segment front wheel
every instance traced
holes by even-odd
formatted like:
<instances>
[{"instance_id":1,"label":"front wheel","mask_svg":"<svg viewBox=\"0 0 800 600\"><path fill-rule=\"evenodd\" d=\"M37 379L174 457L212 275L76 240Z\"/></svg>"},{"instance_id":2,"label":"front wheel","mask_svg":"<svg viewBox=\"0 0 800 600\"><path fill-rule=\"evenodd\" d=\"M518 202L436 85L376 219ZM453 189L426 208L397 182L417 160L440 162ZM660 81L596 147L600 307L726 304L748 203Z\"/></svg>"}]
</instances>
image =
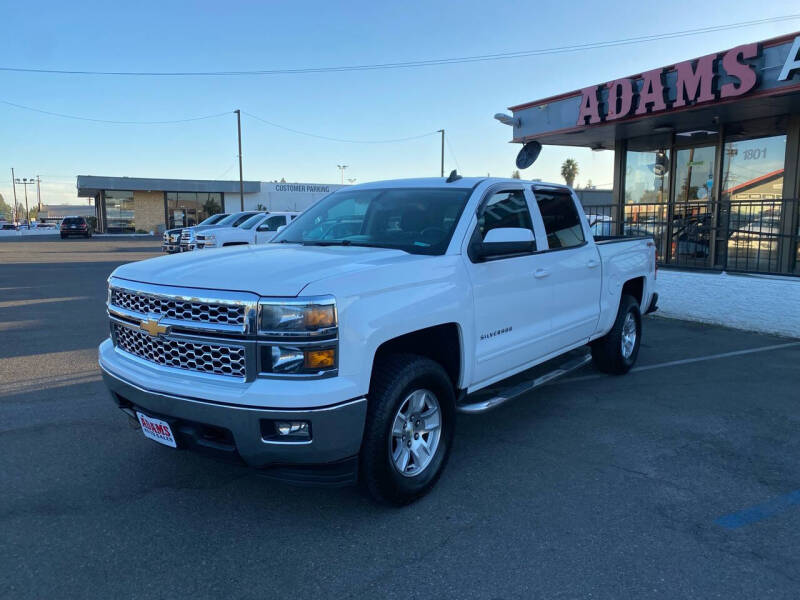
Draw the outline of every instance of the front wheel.
<instances>
[{"instance_id":1,"label":"front wheel","mask_svg":"<svg viewBox=\"0 0 800 600\"><path fill-rule=\"evenodd\" d=\"M613 326L609 333L591 343L592 358L595 365L599 370L607 373L620 375L628 372L636 362L641 341L642 327L641 315L638 303L634 297L626 295L621 298L619 309Z\"/></svg>"},{"instance_id":2,"label":"front wheel","mask_svg":"<svg viewBox=\"0 0 800 600\"><path fill-rule=\"evenodd\" d=\"M427 493L440 477L448 458L454 432L455 398L452 383L442 366L430 359L413 355L393 355L382 360L375 368L369 396L366 424L360 459L360 473L362 482L372 497L380 501L401 505L410 503Z\"/></svg>"}]
</instances>

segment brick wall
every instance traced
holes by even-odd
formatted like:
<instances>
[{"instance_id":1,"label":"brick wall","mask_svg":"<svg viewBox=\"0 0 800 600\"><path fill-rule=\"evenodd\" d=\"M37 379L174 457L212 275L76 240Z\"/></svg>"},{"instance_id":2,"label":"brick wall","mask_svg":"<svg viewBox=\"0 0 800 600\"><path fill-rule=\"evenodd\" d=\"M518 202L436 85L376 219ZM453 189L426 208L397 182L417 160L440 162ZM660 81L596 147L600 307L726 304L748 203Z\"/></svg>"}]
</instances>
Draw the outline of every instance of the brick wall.
<instances>
[{"instance_id":1,"label":"brick wall","mask_svg":"<svg viewBox=\"0 0 800 600\"><path fill-rule=\"evenodd\" d=\"M135 191L134 196L135 226L137 230L153 231L157 233L163 232L165 228L164 205L164 192L155 192Z\"/></svg>"}]
</instances>

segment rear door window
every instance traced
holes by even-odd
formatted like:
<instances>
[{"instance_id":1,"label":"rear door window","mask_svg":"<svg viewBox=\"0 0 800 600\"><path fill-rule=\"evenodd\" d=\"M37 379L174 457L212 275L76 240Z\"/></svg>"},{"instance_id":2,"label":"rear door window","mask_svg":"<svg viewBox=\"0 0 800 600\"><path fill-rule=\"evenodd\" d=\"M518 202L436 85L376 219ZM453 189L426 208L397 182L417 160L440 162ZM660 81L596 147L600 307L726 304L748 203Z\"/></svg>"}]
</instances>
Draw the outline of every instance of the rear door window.
<instances>
[{"instance_id":1,"label":"rear door window","mask_svg":"<svg viewBox=\"0 0 800 600\"><path fill-rule=\"evenodd\" d=\"M569 248L579 246L585 243L585 238L581 218L575 206L574 200L569 192L560 190L547 190L532 188L541 214L547 236L549 249Z\"/></svg>"}]
</instances>

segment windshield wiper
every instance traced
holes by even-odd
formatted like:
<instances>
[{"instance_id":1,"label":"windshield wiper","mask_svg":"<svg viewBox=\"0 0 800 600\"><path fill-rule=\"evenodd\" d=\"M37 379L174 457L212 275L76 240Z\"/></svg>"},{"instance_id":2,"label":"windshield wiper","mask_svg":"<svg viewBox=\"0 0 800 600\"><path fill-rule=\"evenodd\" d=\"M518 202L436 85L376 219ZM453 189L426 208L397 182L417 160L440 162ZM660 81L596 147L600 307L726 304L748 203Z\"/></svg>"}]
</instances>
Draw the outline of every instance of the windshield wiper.
<instances>
[{"instance_id":1,"label":"windshield wiper","mask_svg":"<svg viewBox=\"0 0 800 600\"><path fill-rule=\"evenodd\" d=\"M349 240L333 240L329 241L317 240L313 240L309 241L305 241L301 242L304 246L348 246L353 243Z\"/></svg>"}]
</instances>

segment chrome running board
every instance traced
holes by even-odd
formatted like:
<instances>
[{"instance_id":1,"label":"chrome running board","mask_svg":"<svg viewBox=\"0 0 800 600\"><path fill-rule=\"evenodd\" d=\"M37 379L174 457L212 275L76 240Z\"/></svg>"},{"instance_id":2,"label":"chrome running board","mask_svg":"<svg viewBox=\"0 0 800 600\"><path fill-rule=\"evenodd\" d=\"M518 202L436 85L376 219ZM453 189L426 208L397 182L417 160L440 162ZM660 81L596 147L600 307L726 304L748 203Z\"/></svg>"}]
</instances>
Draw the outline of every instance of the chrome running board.
<instances>
[{"instance_id":1,"label":"chrome running board","mask_svg":"<svg viewBox=\"0 0 800 600\"><path fill-rule=\"evenodd\" d=\"M486 412L554 380L559 378L584 366L591 362L591 355L581 348L581 355L570 359L551 370L536 376L535 370L541 373L541 365L510 378L506 382L505 387L501 381L485 390L480 390L473 394L473 398L481 396L485 398L475 402L469 402L457 406L457 412L467 414L476 414Z\"/></svg>"}]
</instances>

